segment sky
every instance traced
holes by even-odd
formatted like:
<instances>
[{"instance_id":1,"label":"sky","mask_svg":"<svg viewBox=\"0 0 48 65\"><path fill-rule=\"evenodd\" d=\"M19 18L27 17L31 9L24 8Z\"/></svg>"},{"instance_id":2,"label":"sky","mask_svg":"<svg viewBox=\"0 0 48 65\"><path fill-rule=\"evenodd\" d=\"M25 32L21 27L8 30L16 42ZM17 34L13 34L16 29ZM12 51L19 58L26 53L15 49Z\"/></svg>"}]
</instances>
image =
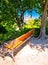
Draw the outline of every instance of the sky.
<instances>
[{"instance_id":1,"label":"sky","mask_svg":"<svg viewBox=\"0 0 48 65\"><path fill-rule=\"evenodd\" d=\"M34 19L39 18L40 15L37 13L36 12L34 9L31 13L32 15L33 20ZM27 10L24 14L24 20L29 20L27 19L31 18L30 12Z\"/></svg>"},{"instance_id":2,"label":"sky","mask_svg":"<svg viewBox=\"0 0 48 65\"><path fill-rule=\"evenodd\" d=\"M40 15L38 15L40 14L35 11L38 9L34 9L34 11L33 9L31 13L27 10L25 11L24 16L24 22L30 19L30 18L35 19L39 18ZM18 14L20 18L21 13L19 12ZM32 14L32 18L31 16ZM31 14L31 15L30 16L30 14Z\"/></svg>"},{"instance_id":3,"label":"sky","mask_svg":"<svg viewBox=\"0 0 48 65\"><path fill-rule=\"evenodd\" d=\"M39 18L39 14L34 11L36 10L33 10L32 13L32 18L35 18L33 19L38 18Z\"/></svg>"}]
</instances>

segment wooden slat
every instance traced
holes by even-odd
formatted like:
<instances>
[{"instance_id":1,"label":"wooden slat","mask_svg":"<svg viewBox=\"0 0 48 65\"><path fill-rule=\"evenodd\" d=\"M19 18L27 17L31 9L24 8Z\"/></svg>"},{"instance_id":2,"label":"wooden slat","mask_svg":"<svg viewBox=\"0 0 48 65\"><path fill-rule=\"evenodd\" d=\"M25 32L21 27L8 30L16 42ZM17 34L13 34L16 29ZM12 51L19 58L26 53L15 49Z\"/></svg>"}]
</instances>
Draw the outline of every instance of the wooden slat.
<instances>
[{"instance_id":1,"label":"wooden slat","mask_svg":"<svg viewBox=\"0 0 48 65\"><path fill-rule=\"evenodd\" d=\"M23 43L27 38L33 34L34 30L30 30L30 31L24 34L16 39L11 41L10 43L5 46L7 48L11 50L14 49L19 46L23 44Z\"/></svg>"},{"instance_id":2,"label":"wooden slat","mask_svg":"<svg viewBox=\"0 0 48 65\"><path fill-rule=\"evenodd\" d=\"M30 31L24 34L15 40L22 40L23 41L27 38L32 34L33 34L34 30L30 30Z\"/></svg>"}]
</instances>

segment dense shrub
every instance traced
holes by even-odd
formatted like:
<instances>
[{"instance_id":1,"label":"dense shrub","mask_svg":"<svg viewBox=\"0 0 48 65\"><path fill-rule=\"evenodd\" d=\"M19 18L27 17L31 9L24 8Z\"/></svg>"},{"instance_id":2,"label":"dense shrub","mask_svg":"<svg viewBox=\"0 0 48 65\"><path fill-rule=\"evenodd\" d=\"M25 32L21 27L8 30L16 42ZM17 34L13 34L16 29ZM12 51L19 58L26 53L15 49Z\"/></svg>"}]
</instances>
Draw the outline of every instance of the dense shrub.
<instances>
[{"instance_id":1,"label":"dense shrub","mask_svg":"<svg viewBox=\"0 0 48 65\"><path fill-rule=\"evenodd\" d=\"M35 37L38 37L40 33L40 28L36 28L34 34Z\"/></svg>"},{"instance_id":2,"label":"dense shrub","mask_svg":"<svg viewBox=\"0 0 48 65\"><path fill-rule=\"evenodd\" d=\"M8 31L5 29L6 28L1 25L0 26L0 33L4 34L5 33Z\"/></svg>"}]
</instances>

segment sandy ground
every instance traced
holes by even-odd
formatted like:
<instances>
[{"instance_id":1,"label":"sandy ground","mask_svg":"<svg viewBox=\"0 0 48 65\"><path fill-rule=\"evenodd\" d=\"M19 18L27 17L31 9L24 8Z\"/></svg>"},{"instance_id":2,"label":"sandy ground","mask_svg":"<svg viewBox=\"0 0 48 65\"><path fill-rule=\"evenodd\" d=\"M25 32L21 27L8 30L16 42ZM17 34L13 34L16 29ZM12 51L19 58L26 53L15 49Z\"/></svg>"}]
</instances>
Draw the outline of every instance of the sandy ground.
<instances>
[{"instance_id":1,"label":"sandy ground","mask_svg":"<svg viewBox=\"0 0 48 65\"><path fill-rule=\"evenodd\" d=\"M29 44L26 45L25 47L21 49L15 57L15 62L13 62L13 60L9 56L7 56L4 59L2 57L0 57L0 65L48 65L48 48L47 48L47 44L44 43L44 44L41 45L44 47L44 50L41 48L40 43L39 44L37 44L38 41L37 42L35 41L35 42L33 42L33 39L31 39L30 41L32 40L32 42L29 43ZM35 43L36 42L36 44ZM32 45L30 46L30 45ZM47 42L48 43L48 42ZM34 45L33 45L34 44Z\"/></svg>"}]
</instances>

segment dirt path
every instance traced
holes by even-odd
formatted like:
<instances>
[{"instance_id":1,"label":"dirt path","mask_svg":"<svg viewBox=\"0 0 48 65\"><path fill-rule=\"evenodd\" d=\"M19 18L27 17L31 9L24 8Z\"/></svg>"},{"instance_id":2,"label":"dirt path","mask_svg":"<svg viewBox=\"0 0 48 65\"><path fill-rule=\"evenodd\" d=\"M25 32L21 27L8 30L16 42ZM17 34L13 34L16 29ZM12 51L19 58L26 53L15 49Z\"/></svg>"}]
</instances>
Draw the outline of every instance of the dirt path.
<instances>
[{"instance_id":1,"label":"dirt path","mask_svg":"<svg viewBox=\"0 0 48 65\"><path fill-rule=\"evenodd\" d=\"M13 61L10 57L6 56L4 59L4 61L0 56L0 65L48 65L48 40L41 40L43 41L33 38L31 38L28 43L25 47L21 49L15 57L15 62L13 62ZM44 43L41 42L45 41L44 42ZM46 41L46 45L45 43Z\"/></svg>"}]
</instances>

